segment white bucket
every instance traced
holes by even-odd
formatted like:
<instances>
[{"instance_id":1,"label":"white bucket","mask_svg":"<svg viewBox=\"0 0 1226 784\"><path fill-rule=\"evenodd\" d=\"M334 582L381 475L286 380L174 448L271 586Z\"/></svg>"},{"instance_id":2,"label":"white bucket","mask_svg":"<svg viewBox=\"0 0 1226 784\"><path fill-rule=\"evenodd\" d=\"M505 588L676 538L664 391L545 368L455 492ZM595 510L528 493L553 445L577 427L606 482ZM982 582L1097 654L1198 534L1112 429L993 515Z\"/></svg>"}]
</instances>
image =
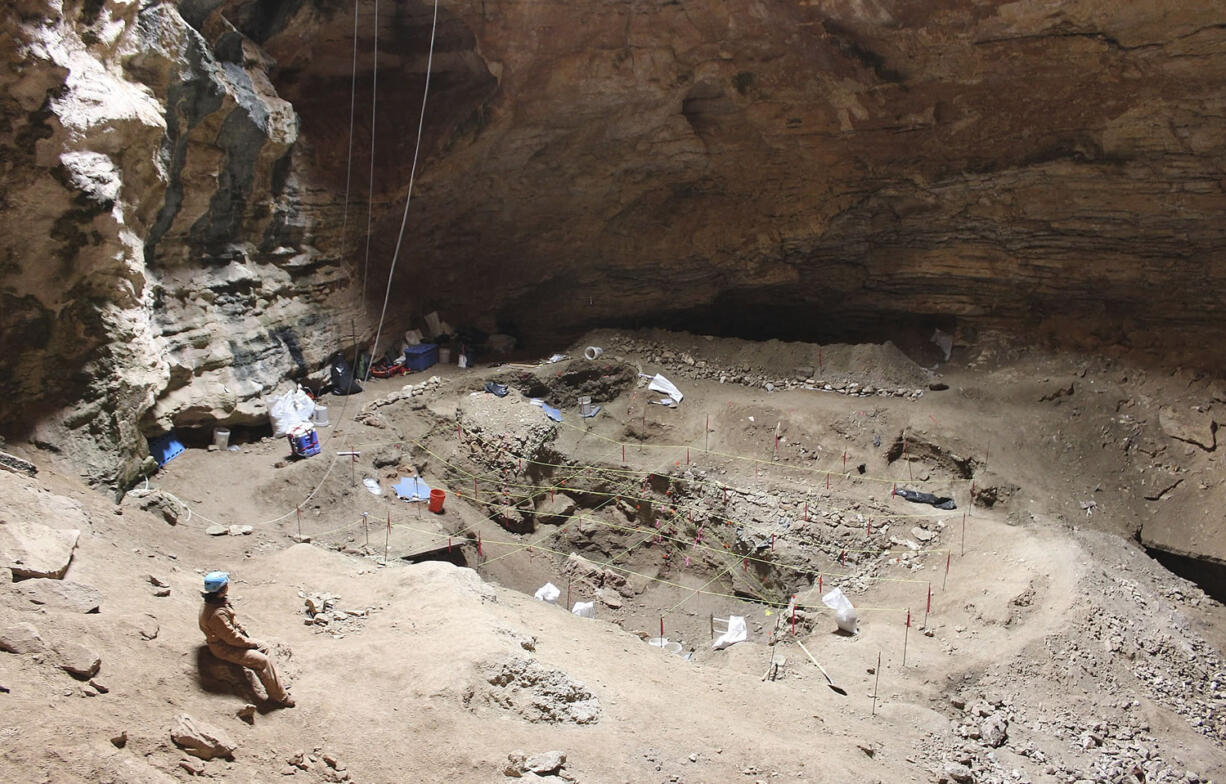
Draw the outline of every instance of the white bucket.
<instances>
[{"instance_id":1,"label":"white bucket","mask_svg":"<svg viewBox=\"0 0 1226 784\"><path fill-rule=\"evenodd\" d=\"M441 347L438 350L438 358L440 364L445 365L449 364L451 359L451 348Z\"/></svg>"},{"instance_id":2,"label":"white bucket","mask_svg":"<svg viewBox=\"0 0 1226 784\"><path fill-rule=\"evenodd\" d=\"M318 427L325 427L329 426L328 407L317 403L312 416L312 422Z\"/></svg>"},{"instance_id":3,"label":"white bucket","mask_svg":"<svg viewBox=\"0 0 1226 784\"><path fill-rule=\"evenodd\" d=\"M681 653L683 647L679 642L670 641L666 638L654 637L647 640L648 644L654 647L660 648L665 651L670 653L677 654Z\"/></svg>"},{"instance_id":4,"label":"white bucket","mask_svg":"<svg viewBox=\"0 0 1226 784\"><path fill-rule=\"evenodd\" d=\"M597 359L603 352L602 347L590 346L585 349L584 354L585 358L590 361Z\"/></svg>"},{"instance_id":5,"label":"white bucket","mask_svg":"<svg viewBox=\"0 0 1226 784\"><path fill-rule=\"evenodd\" d=\"M586 417L590 415L592 410L592 402L590 396L581 396L577 398L581 416Z\"/></svg>"},{"instance_id":6,"label":"white bucket","mask_svg":"<svg viewBox=\"0 0 1226 784\"><path fill-rule=\"evenodd\" d=\"M227 450L230 434L229 428L216 427L213 432L213 443L218 450Z\"/></svg>"}]
</instances>

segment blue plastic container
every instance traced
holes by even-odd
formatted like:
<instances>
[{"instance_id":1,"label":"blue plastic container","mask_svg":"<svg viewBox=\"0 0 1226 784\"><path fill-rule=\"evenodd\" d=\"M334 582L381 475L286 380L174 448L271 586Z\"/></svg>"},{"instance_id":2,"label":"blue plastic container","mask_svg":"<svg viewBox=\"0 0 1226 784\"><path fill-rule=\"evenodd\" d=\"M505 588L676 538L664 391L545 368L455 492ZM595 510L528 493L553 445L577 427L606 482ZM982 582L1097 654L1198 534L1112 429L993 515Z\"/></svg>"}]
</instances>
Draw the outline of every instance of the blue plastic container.
<instances>
[{"instance_id":1,"label":"blue plastic container","mask_svg":"<svg viewBox=\"0 0 1226 784\"><path fill-rule=\"evenodd\" d=\"M427 370L438 362L438 344L420 344L405 348L406 367L415 371Z\"/></svg>"},{"instance_id":2,"label":"blue plastic container","mask_svg":"<svg viewBox=\"0 0 1226 784\"><path fill-rule=\"evenodd\" d=\"M148 443L150 455L154 457L160 467L164 465L185 451L185 447L179 441L175 432L171 432L156 439L150 439Z\"/></svg>"}]
</instances>

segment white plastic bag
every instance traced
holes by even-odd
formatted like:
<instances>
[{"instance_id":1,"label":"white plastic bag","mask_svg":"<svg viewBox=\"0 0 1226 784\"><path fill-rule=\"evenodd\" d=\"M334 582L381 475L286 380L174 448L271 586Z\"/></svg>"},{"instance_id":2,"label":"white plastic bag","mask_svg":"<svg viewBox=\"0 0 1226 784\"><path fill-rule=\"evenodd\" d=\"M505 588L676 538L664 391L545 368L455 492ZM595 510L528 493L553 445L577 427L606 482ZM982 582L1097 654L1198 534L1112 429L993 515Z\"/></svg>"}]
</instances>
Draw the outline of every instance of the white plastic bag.
<instances>
[{"instance_id":1,"label":"white plastic bag","mask_svg":"<svg viewBox=\"0 0 1226 784\"><path fill-rule=\"evenodd\" d=\"M666 394L674 401L678 403L681 402L684 396L673 383L661 375L657 373L651 380L648 385L648 389ZM643 377L647 374L641 374Z\"/></svg>"},{"instance_id":2,"label":"white plastic bag","mask_svg":"<svg viewBox=\"0 0 1226 784\"><path fill-rule=\"evenodd\" d=\"M747 639L747 627L745 618L741 616L730 616L728 619L728 626L727 631L715 640L712 645L713 649L720 650Z\"/></svg>"},{"instance_id":3,"label":"white plastic bag","mask_svg":"<svg viewBox=\"0 0 1226 784\"><path fill-rule=\"evenodd\" d=\"M275 398L269 406L269 415L274 437L283 437L297 424L310 421L315 409L315 404L299 384L295 389Z\"/></svg>"},{"instance_id":4,"label":"white plastic bag","mask_svg":"<svg viewBox=\"0 0 1226 784\"><path fill-rule=\"evenodd\" d=\"M555 586L552 583L548 582L536 591L534 595L535 599L549 603L555 603L560 595L560 589Z\"/></svg>"},{"instance_id":5,"label":"white plastic bag","mask_svg":"<svg viewBox=\"0 0 1226 784\"><path fill-rule=\"evenodd\" d=\"M834 588L822 597L823 604L835 611L836 624L841 631L852 634L857 632L857 613L851 602L842 592L840 588Z\"/></svg>"},{"instance_id":6,"label":"white plastic bag","mask_svg":"<svg viewBox=\"0 0 1226 784\"><path fill-rule=\"evenodd\" d=\"M574 615L587 618L595 618L594 601L592 602L575 602L572 611Z\"/></svg>"}]
</instances>

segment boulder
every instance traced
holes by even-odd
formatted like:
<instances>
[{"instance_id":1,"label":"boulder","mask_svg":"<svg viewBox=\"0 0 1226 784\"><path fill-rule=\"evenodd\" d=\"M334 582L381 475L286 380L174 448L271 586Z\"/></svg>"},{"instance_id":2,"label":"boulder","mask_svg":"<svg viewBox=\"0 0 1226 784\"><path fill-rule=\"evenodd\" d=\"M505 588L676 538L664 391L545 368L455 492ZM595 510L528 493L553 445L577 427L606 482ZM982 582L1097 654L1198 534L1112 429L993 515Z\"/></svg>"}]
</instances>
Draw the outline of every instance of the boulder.
<instances>
[{"instance_id":1,"label":"boulder","mask_svg":"<svg viewBox=\"0 0 1226 784\"><path fill-rule=\"evenodd\" d=\"M980 726L980 735L983 743L992 747L999 747L1004 744L1007 737L1007 722L999 713L995 713L985 719Z\"/></svg>"},{"instance_id":2,"label":"boulder","mask_svg":"<svg viewBox=\"0 0 1226 784\"><path fill-rule=\"evenodd\" d=\"M158 514L170 525L176 525L187 511L186 506L175 497L161 490L144 488L131 491L124 498L124 505L136 504L140 509Z\"/></svg>"},{"instance_id":3,"label":"boulder","mask_svg":"<svg viewBox=\"0 0 1226 784\"><path fill-rule=\"evenodd\" d=\"M0 566L11 569L13 576L19 578L62 578L69 566L81 532L76 529L55 529L37 522L0 518Z\"/></svg>"},{"instance_id":4,"label":"boulder","mask_svg":"<svg viewBox=\"0 0 1226 784\"><path fill-rule=\"evenodd\" d=\"M503 772L506 777L519 778L529 773L540 777L556 775L561 772L566 760L566 753L559 751L552 751L534 755L529 757L522 751L517 750L508 754L508 763Z\"/></svg>"},{"instance_id":5,"label":"boulder","mask_svg":"<svg viewBox=\"0 0 1226 784\"><path fill-rule=\"evenodd\" d=\"M1159 423L1164 433L1172 438L1192 444L1208 451L1216 450L1216 434L1219 424L1208 414L1194 409L1178 408L1167 406L1159 410Z\"/></svg>"},{"instance_id":6,"label":"boulder","mask_svg":"<svg viewBox=\"0 0 1226 784\"><path fill-rule=\"evenodd\" d=\"M511 504L505 504L495 507L495 518L499 525L510 532L519 534L532 533L534 529L534 520L521 509Z\"/></svg>"},{"instance_id":7,"label":"boulder","mask_svg":"<svg viewBox=\"0 0 1226 784\"><path fill-rule=\"evenodd\" d=\"M560 525L567 523L576 512L578 505L574 499L564 493L556 493L551 498L547 497L537 509L536 514L538 521L543 524Z\"/></svg>"},{"instance_id":8,"label":"boulder","mask_svg":"<svg viewBox=\"0 0 1226 784\"><path fill-rule=\"evenodd\" d=\"M540 776L555 775L561 770L565 763L566 753L559 751L551 751L531 756L525 762L526 771Z\"/></svg>"},{"instance_id":9,"label":"boulder","mask_svg":"<svg viewBox=\"0 0 1226 784\"><path fill-rule=\"evenodd\" d=\"M27 599L34 604L83 613L95 613L99 611L103 597L101 592L91 586L69 581L41 578L36 578L15 583L14 588Z\"/></svg>"},{"instance_id":10,"label":"boulder","mask_svg":"<svg viewBox=\"0 0 1226 784\"><path fill-rule=\"evenodd\" d=\"M54 648L58 661L59 666L74 677L80 680L88 680L98 673L101 665L101 658L97 653L78 643L69 641L57 644Z\"/></svg>"},{"instance_id":11,"label":"boulder","mask_svg":"<svg viewBox=\"0 0 1226 784\"><path fill-rule=\"evenodd\" d=\"M23 622L0 630L0 650L16 654L37 653L46 649L46 645L36 628L31 623Z\"/></svg>"},{"instance_id":12,"label":"boulder","mask_svg":"<svg viewBox=\"0 0 1226 784\"><path fill-rule=\"evenodd\" d=\"M172 741L190 755L206 760L219 757L226 758L231 757L238 745L222 730L211 725L196 720L186 714L181 714L177 724L170 732Z\"/></svg>"},{"instance_id":13,"label":"boulder","mask_svg":"<svg viewBox=\"0 0 1226 784\"><path fill-rule=\"evenodd\" d=\"M596 598L603 604L613 609L620 609L623 605L622 598L617 591L604 588L601 588L596 591Z\"/></svg>"}]
</instances>

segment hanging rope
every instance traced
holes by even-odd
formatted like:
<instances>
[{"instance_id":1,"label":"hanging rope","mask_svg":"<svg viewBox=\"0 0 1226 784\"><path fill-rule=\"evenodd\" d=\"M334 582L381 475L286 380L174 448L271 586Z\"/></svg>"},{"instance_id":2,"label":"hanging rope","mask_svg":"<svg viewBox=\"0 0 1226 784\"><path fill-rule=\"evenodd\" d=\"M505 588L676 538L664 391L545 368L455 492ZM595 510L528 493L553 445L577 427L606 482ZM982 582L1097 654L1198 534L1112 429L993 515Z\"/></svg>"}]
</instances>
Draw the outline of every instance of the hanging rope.
<instances>
[{"instance_id":1,"label":"hanging rope","mask_svg":"<svg viewBox=\"0 0 1226 784\"><path fill-rule=\"evenodd\" d=\"M378 0L374 0L374 45L372 75L372 100L371 123L370 157L368 177L368 211L366 231L365 253L363 274L362 303L365 303L370 253L373 215L373 201L376 131L377 103L377 88L379 33Z\"/></svg>"},{"instance_id":2,"label":"hanging rope","mask_svg":"<svg viewBox=\"0 0 1226 784\"><path fill-rule=\"evenodd\" d=\"M348 146L345 193L342 227L340 241L340 259L344 263L347 232L347 227L351 190L351 178L353 158L353 143L356 107L356 87L359 21L359 0L354 1L353 59L351 74L351 94L348 139Z\"/></svg>"},{"instance_id":3,"label":"hanging rope","mask_svg":"<svg viewBox=\"0 0 1226 784\"><path fill-rule=\"evenodd\" d=\"M434 0L433 17L424 89L408 190L401 224L389 272L385 294L374 345L377 351L390 297L391 286L407 223L407 218L410 206L424 125L424 120L431 77L433 52L437 27L438 0Z\"/></svg>"}]
</instances>

